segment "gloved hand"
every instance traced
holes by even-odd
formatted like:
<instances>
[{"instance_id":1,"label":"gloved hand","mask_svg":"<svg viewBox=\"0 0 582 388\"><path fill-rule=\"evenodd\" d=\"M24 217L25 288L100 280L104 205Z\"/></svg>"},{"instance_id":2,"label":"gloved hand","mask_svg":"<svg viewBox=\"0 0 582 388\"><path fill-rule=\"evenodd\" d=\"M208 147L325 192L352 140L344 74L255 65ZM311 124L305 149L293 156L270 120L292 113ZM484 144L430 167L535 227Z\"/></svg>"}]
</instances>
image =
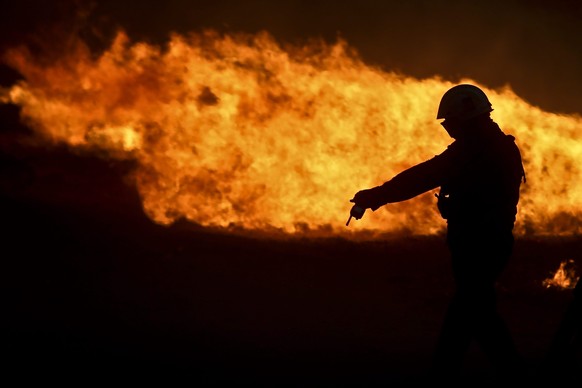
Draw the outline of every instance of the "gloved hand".
<instances>
[{"instance_id":1,"label":"gloved hand","mask_svg":"<svg viewBox=\"0 0 582 388\"><path fill-rule=\"evenodd\" d=\"M374 210L378 208L378 204L379 200L378 195L379 195L378 189L377 187L358 191L350 201L365 209L370 208Z\"/></svg>"}]
</instances>

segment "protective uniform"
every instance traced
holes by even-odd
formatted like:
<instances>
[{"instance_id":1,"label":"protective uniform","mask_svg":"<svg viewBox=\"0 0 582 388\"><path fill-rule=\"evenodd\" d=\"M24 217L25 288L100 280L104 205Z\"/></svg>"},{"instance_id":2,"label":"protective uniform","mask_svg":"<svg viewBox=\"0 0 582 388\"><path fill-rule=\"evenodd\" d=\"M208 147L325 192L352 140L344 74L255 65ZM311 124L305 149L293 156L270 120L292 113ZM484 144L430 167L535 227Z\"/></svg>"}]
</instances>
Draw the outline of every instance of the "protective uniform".
<instances>
[{"instance_id":1,"label":"protective uniform","mask_svg":"<svg viewBox=\"0 0 582 388\"><path fill-rule=\"evenodd\" d=\"M380 186L358 192L351 201L358 205L375 210L386 204L407 200L425 192L439 188L437 206L442 216L447 222L447 243L450 251L455 288L455 293L447 311L434 358L436 370L443 373L452 373L459 368L472 339L476 340L500 373L508 372L519 358L508 330L496 310L495 283L510 258L514 242L513 229L516 218L521 183L526 180L520 152L513 136L506 135L489 116L491 109L484 94L478 96L479 89L471 85L457 86L456 103L450 103L451 94L443 96L437 117L456 123L454 130L442 124L456 140L442 153L402 172ZM442 109L452 106L457 109Z\"/></svg>"}]
</instances>

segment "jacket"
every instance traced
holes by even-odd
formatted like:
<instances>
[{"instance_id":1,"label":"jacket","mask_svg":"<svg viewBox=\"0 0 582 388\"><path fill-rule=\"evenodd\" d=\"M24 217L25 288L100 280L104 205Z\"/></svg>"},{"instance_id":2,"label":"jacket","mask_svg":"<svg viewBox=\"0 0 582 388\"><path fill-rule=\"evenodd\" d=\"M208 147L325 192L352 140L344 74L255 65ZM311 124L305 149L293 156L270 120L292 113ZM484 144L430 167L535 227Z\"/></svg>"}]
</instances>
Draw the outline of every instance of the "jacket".
<instances>
[{"instance_id":1,"label":"jacket","mask_svg":"<svg viewBox=\"0 0 582 388\"><path fill-rule=\"evenodd\" d=\"M496 123L489 119L487 121L467 130L466 135L450 144L445 151L428 160L403 171L382 185L357 194L353 201L374 211L384 204L404 201L426 192L440 187L437 205L441 214L447 221L449 229L461 229L511 231L515 223L521 183L526 180L520 151L513 136L505 134Z\"/></svg>"}]
</instances>

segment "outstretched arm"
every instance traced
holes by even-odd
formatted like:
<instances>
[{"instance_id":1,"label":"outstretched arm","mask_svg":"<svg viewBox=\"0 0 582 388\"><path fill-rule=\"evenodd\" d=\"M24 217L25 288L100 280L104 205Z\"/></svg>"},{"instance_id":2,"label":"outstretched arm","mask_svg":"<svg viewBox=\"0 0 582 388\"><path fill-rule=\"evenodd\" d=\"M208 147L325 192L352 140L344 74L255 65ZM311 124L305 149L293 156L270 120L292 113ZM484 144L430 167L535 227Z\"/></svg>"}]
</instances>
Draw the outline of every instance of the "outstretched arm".
<instances>
[{"instance_id":1,"label":"outstretched arm","mask_svg":"<svg viewBox=\"0 0 582 388\"><path fill-rule=\"evenodd\" d=\"M359 191L350 201L364 208L370 208L374 211L385 204L404 201L412 198L441 185L447 170L447 159L446 152L401 172L388 181L381 185L370 189Z\"/></svg>"}]
</instances>

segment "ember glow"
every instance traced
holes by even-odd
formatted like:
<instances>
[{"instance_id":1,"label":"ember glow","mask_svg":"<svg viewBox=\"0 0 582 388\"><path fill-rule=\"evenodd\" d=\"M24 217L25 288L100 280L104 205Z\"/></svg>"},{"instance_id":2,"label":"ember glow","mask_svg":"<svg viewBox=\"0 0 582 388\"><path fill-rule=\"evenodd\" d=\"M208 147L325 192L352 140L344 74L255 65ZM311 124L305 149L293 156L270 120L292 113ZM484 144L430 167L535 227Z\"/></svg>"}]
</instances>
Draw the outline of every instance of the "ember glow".
<instances>
[{"instance_id":1,"label":"ember glow","mask_svg":"<svg viewBox=\"0 0 582 388\"><path fill-rule=\"evenodd\" d=\"M432 234L442 231L446 224L437 213L432 192L409 201L367 212L363 219L345 226L354 192L380 184L404 169L442 152L451 141L435 119L440 96L454 84L435 78L421 80L385 71L364 63L345 41L330 45L320 42L301 47L283 47L267 33L252 35L222 35L212 31L185 36L174 34L163 48L131 40L121 31L108 50L95 55L80 41L65 55L51 62L32 56L24 48L7 51L4 60L22 74L26 80L0 93L0 100L22 106L22 119L48 144L64 143L79 150L137 162L133 177L140 193L146 214L157 223L168 225L183 218L204 226L297 234L354 236L357 231ZM515 135L523 154L527 177L519 210L517 232L521 234L573 234L581 231L578 219L582 211L582 144L577 137L582 118L547 113L519 98L509 87L493 91L473 80L463 79L484 89L494 106L493 117L507 133Z\"/></svg>"},{"instance_id":2,"label":"ember glow","mask_svg":"<svg viewBox=\"0 0 582 388\"><path fill-rule=\"evenodd\" d=\"M567 289L573 289L576 285L579 278L576 274L575 267L574 268L575 262L572 260L566 260L561 262L560 266L553 276L553 277L544 280L542 284L548 288L553 287Z\"/></svg>"}]
</instances>

